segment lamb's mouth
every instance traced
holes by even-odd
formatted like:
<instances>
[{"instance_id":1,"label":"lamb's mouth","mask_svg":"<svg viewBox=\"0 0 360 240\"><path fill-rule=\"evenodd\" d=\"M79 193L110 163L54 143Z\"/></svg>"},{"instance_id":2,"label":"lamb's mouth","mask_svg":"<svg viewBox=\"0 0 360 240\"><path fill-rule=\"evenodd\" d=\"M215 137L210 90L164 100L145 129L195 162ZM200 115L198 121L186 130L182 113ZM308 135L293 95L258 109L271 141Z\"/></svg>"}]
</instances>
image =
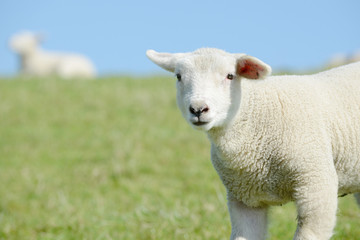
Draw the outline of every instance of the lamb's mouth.
<instances>
[{"instance_id":1,"label":"lamb's mouth","mask_svg":"<svg viewBox=\"0 0 360 240\"><path fill-rule=\"evenodd\" d=\"M197 122L193 122L191 123L197 126L200 126L208 124L208 122L198 121Z\"/></svg>"}]
</instances>

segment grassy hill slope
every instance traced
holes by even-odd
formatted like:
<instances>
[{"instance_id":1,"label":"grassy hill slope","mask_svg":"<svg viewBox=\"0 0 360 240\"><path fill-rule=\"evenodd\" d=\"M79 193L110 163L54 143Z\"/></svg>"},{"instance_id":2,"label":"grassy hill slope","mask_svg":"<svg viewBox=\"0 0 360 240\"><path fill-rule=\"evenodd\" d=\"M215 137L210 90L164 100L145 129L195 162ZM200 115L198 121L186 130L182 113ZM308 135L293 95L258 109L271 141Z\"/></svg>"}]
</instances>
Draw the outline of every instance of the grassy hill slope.
<instances>
[{"instance_id":1,"label":"grassy hill slope","mask_svg":"<svg viewBox=\"0 0 360 240\"><path fill-rule=\"evenodd\" d=\"M205 135L187 125L176 106L174 80L165 77L153 78L140 78L121 77L101 79L94 81L65 81L57 79L16 79L0 81L0 239L147 239L228 239L230 232L230 224L227 211L225 191L210 161L210 147ZM338 225L334 239L358 239L359 234L360 212L350 196L340 200ZM296 227L296 215L294 205L289 204L281 208L276 207L271 210L270 239L291 239Z\"/></svg>"}]
</instances>

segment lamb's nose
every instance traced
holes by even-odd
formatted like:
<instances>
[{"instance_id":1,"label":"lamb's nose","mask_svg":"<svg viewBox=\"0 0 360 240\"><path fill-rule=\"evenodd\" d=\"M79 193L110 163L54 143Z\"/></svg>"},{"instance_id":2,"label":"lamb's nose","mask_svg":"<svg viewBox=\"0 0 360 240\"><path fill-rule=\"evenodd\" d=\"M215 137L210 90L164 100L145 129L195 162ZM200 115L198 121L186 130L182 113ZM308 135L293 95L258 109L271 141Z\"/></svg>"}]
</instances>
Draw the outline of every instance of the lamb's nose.
<instances>
[{"instance_id":1,"label":"lamb's nose","mask_svg":"<svg viewBox=\"0 0 360 240\"><path fill-rule=\"evenodd\" d=\"M205 104L203 105L198 106L190 105L189 109L190 113L196 116L197 117L198 117L202 116L200 115L209 111L209 107Z\"/></svg>"}]
</instances>

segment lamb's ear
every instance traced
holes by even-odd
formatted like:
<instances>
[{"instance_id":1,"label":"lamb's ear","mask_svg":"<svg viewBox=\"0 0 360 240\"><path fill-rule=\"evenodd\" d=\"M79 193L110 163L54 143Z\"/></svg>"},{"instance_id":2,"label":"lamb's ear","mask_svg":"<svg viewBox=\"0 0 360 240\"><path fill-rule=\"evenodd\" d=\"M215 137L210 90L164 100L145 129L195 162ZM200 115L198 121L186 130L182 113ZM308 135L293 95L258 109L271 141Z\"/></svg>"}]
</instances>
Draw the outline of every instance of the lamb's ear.
<instances>
[{"instance_id":1,"label":"lamb's ear","mask_svg":"<svg viewBox=\"0 0 360 240\"><path fill-rule=\"evenodd\" d=\"M236 74L242 77L250 79L263 79L269 75L270 75L272 70L271 67L260 60L254 57L246 55L244 55L237 59L236 66Z\"/></svg>"},{"instance_id":2,"label":"lamb's ear","mask_svg":"<svg viewBox=\"0 0 360 240\"><path fill-rule=\"evenodd\" d=\"M164 69L168 71L173 72L175 71L175 68L176 60L183 54L179 53L174 53L176 54L168 53L160 53L153 50L148 50L146 53L147 57L153 62Z\"/></svg>"}]
</instances>

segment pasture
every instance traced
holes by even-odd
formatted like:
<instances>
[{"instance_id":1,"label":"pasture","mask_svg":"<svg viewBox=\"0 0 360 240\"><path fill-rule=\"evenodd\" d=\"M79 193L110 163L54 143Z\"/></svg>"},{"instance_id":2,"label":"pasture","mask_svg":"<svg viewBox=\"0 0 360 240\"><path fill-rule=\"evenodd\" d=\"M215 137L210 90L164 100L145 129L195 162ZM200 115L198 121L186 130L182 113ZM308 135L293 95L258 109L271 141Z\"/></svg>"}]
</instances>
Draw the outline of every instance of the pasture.
<instances>
[{"instance_id":1,"label":"pasture","mask_svg":"<svg viewBox=\"0 0 360 240\"><path fill-rule=\"evenodd\" d=\"M183 120L175 100L175 80L168 77L135 78L131 77L111 77L90 81L66 81L58 79L0 79L0 239L8 240L39 239L74 240L131 239L228 239L230 235L230 223L227 210L225 190L210 162L210 147L205 134L194 130ZM338 221L333 239L360 239L360 212L352 196L339 199ZM290 203L282 207L273 207L270 214L269 239L291 239L296 227L296 214L294 205Z\"/></svg>"}]
</instances>

